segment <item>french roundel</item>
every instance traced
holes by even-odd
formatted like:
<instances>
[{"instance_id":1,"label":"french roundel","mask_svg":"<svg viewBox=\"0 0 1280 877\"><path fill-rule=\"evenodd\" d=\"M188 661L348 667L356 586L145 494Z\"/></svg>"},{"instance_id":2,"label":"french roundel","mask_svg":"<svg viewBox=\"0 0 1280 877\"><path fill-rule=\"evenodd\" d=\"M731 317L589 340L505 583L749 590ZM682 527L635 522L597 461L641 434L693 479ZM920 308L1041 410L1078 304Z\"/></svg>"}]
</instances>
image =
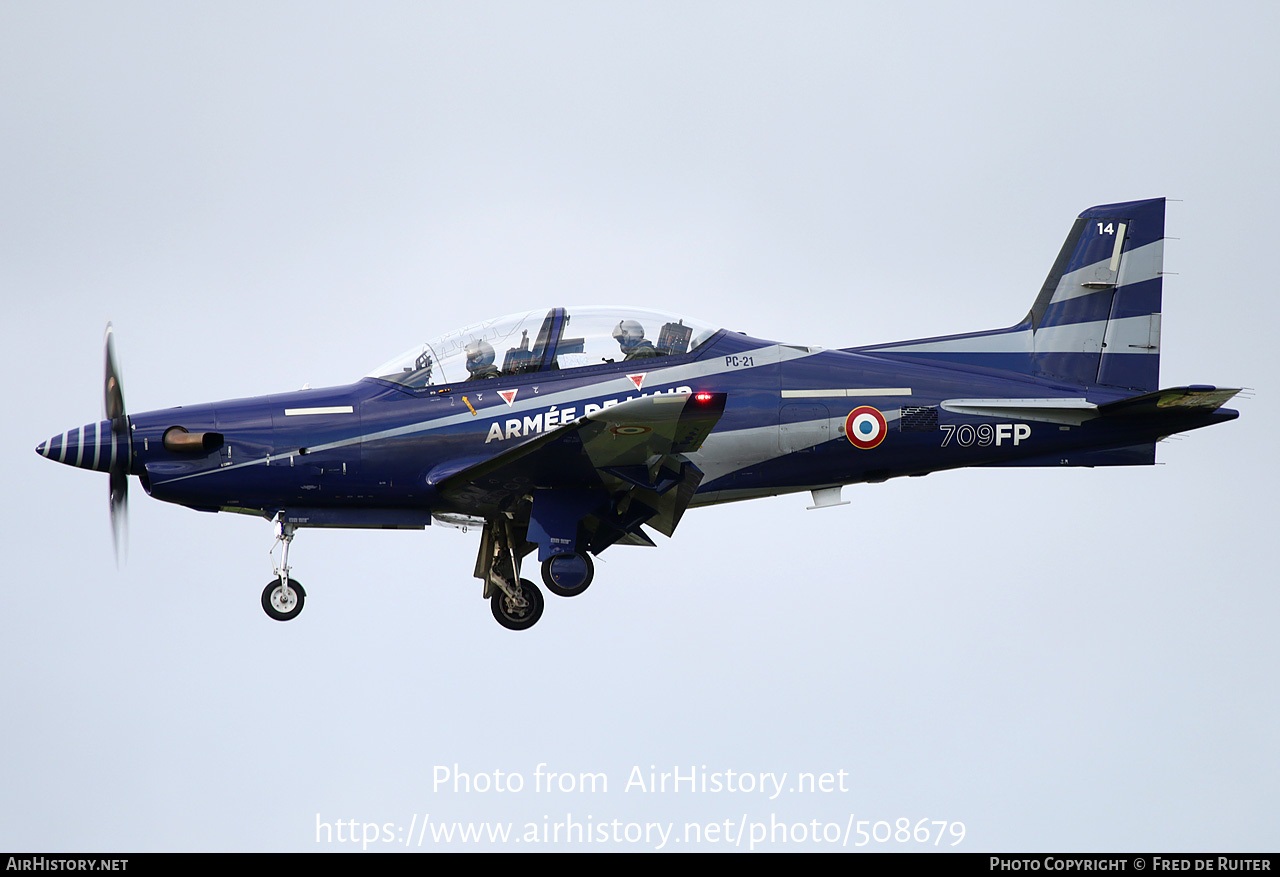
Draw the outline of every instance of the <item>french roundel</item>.
<instances>
[{"instance_id":1,"label":"french roundel","mask_svg":"<svg viewBox=\"0 0 1280 877\"><path fill-rule=\"evenodd\" d=\"M861 406L850 412L845 423L845 435L855 447L862 449L870 449L879 445L883 440L887 432L886 420L880 411L871 406Z\"/></svg>"}]
</instances>

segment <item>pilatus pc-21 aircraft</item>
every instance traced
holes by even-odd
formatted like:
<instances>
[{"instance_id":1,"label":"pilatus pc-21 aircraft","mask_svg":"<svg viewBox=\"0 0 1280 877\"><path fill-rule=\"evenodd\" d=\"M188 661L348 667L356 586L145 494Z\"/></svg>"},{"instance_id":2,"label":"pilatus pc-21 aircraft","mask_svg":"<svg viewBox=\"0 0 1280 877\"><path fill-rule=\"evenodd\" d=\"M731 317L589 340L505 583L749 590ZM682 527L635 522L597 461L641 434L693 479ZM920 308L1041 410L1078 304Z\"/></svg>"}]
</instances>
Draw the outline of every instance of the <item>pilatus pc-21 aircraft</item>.
<instances>
[{"instance_id":1,"label":"pilatus pc-21 aircraft","mask_svg":"<svg viewBox=\"0 0 1280 877\"><path fill-rule=\"evenodd\" d=\"M287 552L298 527L423 528L434 521L481 531L475 574L499 624L515 630L535 625L545 604L539 588L521 575L527 556L536 550L543 583L556 596L580 595L593 582L593 556L615 545L653 545L649 530L671 536L690 507L811 490L814 509L841 505L841 486L968 466L1151 466L1160 437L1235 419L1238 412L1220 407L1239 391L1198 385L1158 390L1165 201L1158 199L1098 206L1080 213L1027 316L1010 328L835 350L763 340L668 314L636 309L550 307L476 324L422 343L353 384L127 415L108 326L106 346L105 419L55 436L36 448L47 459L109 473L112 515L118 543L130 474L155 498L197 510L250 513L276 522L280 561L261 598L269 617L289 621L302 610L306 592L290 575Z\"/></svg>"}]
</instances>

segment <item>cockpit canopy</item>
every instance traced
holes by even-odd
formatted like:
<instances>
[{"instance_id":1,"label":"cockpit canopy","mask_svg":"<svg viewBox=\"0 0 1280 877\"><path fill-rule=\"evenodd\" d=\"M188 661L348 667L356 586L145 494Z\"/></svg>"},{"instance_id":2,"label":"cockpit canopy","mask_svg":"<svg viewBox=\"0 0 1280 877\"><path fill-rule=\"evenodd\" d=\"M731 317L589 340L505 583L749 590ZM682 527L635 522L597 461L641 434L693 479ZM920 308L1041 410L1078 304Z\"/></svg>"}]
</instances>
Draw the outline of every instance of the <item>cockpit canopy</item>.
<instances>
[{"instance_id":1,"label":"cockpit canopy","mask_svg":"<svg viewBox=\"0 0 1280 877\"><path fill-rule=\"evenodd\" d=\"M635 308L583 307L537 310L495 319L456 330L415 347L370 373L368 377L394 382L413 389L529 373L577 368L692 353L718 331L676 315Z\"/></svg>"}]
</instances>

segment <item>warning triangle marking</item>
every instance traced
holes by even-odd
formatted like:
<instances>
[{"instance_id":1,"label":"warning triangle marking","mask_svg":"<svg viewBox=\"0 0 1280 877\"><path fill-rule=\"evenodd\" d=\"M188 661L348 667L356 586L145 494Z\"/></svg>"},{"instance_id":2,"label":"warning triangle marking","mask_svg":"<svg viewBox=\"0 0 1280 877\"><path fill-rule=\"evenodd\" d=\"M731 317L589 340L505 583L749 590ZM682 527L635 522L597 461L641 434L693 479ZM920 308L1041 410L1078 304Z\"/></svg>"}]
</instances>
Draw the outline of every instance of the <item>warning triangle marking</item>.
<instances>
[{"instance_id":1,"label":"warning triangle marking","mask_svg":"<svg viewBox=\"0 0 1280 877\"><path fill-rule=\"evenodd\" d=\"M634 384L637 390L640 390L647 373L640 373L627 375L627 376Z\"/></svg>"},{"instance_id":2,"label":"warning triangle marking","mask_svg":"<svg viewBox=\"0 0 1280 877\"><path fill-rule=\"evenodd\" d=\"M497 391L499 396L503 398L503 399L510 408L513 404L519 388Z\"/></svg>"}]
</instances>

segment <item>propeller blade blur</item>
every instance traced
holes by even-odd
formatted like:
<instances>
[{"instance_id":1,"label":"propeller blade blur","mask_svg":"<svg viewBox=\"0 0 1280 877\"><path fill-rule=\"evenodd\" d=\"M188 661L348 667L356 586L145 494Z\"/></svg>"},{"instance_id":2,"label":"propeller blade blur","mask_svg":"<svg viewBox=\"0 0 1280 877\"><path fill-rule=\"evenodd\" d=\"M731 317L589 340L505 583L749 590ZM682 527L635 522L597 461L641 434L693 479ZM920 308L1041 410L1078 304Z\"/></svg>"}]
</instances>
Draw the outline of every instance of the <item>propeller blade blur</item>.
<instances>
[{"instance_id":1,"label":"propeller blade blur","mask_svg":"<svg viewBox=\"0 0 1280 877\"><path fill-rule=\"evenodd\" d=\"M111 432L125 439L125 447L128 448L129 427L124 402L122 384L114 347L114 334L112 324L108 321L104 344L104 412L111 425ZM128 474L130 463L130 455L125 453L113 458L109 473L109 498L113 545L116 561L119 566L123 546L127 549Z\"/></svg>"},{"instance_id":2,"label":"propeller blade blur","mask_svg":"<svg viewBox=\"0 0 1280 877\"><path fill-rule=\"evenodd\" d=\"M107 324L104 346L105 371L104 380L104 407L105 417L112 422L115 432L123 432L125 409L122 388L115 354L112 323Z\"/></svg>"}]
</instances>

